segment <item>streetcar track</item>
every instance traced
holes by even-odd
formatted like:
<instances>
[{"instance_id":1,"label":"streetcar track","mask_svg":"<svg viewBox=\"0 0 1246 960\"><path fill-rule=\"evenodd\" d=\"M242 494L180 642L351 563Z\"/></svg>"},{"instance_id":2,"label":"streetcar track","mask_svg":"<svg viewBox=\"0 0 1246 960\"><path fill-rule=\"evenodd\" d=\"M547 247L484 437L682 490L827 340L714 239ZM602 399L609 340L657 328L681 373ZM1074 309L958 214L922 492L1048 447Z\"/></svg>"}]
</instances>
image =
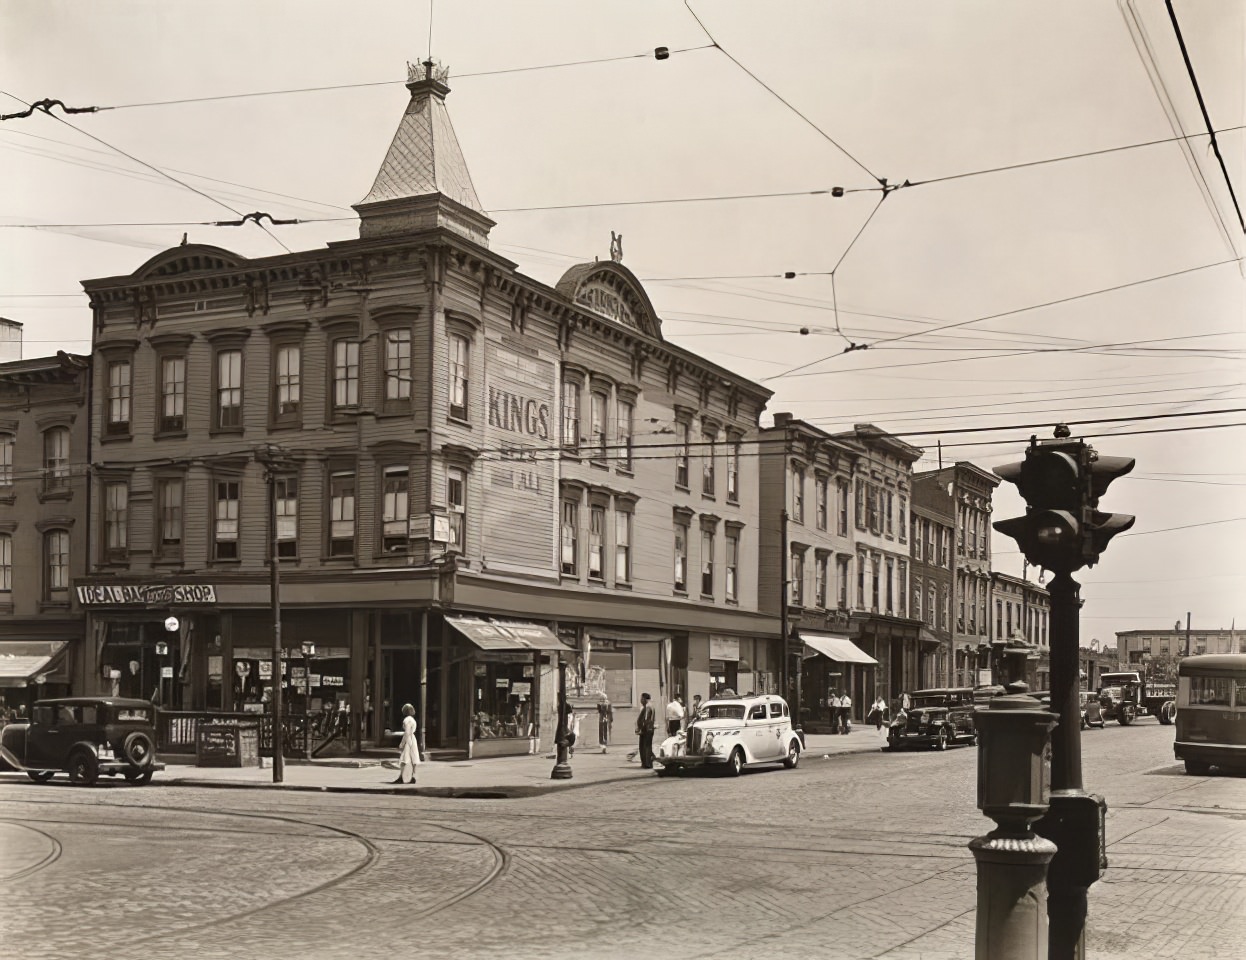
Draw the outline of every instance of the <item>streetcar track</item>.
<instances>
[{"instance_id":1,"label":"streetcar track","mask_svg":"<svg viewBox=\"0 0 1246 960\"><path fill-rule=\"evenodd\" d=\"M51 845L51 851L39 862L28 866L8 875L0 876L0 880L7 882L15 881L32 875L50 866L60 858L63 852L63 847L55 837L45 831L30 826L20 821L5 818L0 821L43 836Z\"/></svg>"},{"instance_id":2,"label":"streetcar track","mask_svg":"<svg viewBox=\"0 0 1246 960\"><path fill-rule=\"evenodd\" d=\"M140 944L158 940L176 939L198 932L236 922L307 898L337 886L371 868L380 858L381 850L372 840L354 831L283 813L250 813L154 804L123 804L112 809L160 811L170 813L188 813L212 817L268 820L321 829L355 841L364 847L366 854L363 860L350 869L309 889L225 916L128 940L129 944ZM486 875L465 889L408 915L415 919L423 919L434 915L482 891L506 873L511 863L511 856L504 848L485 837L464 829L434 822L433 827L470 838L488 849L493 855L493 865ZM21 802L43 805L98 806L78 801L37 800Z\"/></svg>"}]
</instances>

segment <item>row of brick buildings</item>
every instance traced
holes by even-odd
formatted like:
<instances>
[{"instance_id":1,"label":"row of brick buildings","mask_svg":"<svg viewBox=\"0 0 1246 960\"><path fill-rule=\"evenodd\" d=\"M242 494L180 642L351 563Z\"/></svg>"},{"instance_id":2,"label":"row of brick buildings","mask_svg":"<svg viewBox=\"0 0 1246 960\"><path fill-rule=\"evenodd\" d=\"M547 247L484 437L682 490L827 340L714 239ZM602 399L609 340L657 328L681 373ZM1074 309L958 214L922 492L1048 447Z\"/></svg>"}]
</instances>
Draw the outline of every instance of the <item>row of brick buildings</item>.
<instances>
[{"instance_id":1,"label":"row of brick buildings","mask_svg":"<svg viewBox=\"0 0 1246 960\"><path fill-rule=\"evenodd\" d=\"M269 554L279 558L284 680L296 712L338 707L351 718L355 745L383 741L406 701L419 704L428 746L480 755L530 751L553 730L558 658L568 661L571 699L585 707L608 695L625 730L643 691L662 699L734 689L792 693L794 671L803 664L802 717L816 727L830 691L850 690L860 711L876 694L987 680L1001 646L1030 640L1035 658L1047 645L1046 591L990 571L991 474L967 463L914 474L920 450L868 423L834 435L780 412L762 428L768 390L667 341L644 288L618 257L571 267L553 288L524 275L487 245L491 222L477 198L445 107L445 80L426 65L412 73L410 101L371 191L359 205L360 238L260 260L193 243L163 251L129 275L83 282L93 309L93 354L0 364L0 668L10 693L106 692L155 698L174 711L262 713L273 683Z\"/></svg>"}]
</instances>

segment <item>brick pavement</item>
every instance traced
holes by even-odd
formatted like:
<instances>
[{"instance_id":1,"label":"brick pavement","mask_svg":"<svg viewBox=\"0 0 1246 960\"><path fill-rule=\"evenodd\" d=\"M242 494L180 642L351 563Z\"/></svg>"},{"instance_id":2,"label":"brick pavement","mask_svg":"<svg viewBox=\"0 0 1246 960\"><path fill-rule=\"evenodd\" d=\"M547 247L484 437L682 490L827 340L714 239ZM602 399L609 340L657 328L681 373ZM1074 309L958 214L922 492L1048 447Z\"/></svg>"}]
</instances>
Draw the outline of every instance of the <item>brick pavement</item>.
<instances>
[{"instance_id":1,"label":"brick pavement","mask_svg":"<svg viewBox=\"0 0 1246 960\"><path fill-rule=\"evenodd\" d=\"M510 960L679 955L682 960L711 957L948 960L973 956L975 874L966 843L989 826L972 805L977 752L834 755L824 762L815 746L796 771L760 770L732 778L657 778L635 769L584 790L557 789L505 801L265 790L237 791L116 787L84 792L66 786L0 785L0 825L46 830L65 843L65 860L28 875L18 890L19 958L83 955L81 929L55 922L56 910L73 917L80 884L89 884L91 929L117 958L262 956L336 959L382 952L457 958L505 956ZM1102 960L1139 956L1237 957L1245 931L1246 780L1172 776L1171 734L1141 728L1112 737L1098 732L1086 738L1087 786L1109 795L1110 871L1092 891L1089 956ZM145 896L162 891L162 901L148 914L124 906L131 884ZM27 839L23 863L40 856L39 843ZM590 754L574 761L588 781Z\"/></svg>"}]
</instances>

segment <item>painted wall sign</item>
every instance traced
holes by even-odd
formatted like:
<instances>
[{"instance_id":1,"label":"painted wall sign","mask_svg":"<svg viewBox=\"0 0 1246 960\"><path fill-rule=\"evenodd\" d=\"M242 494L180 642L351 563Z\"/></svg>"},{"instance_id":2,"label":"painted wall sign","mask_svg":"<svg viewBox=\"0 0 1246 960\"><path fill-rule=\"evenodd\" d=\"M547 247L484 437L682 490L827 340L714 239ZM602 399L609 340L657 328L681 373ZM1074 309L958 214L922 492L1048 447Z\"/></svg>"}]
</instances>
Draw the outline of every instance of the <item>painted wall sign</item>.
<instances>
[{"instance_id":1,"label":"painted wall sign","mask_svg":"<svg viewBox=\"0 0 1246 960\"><path fill-rule=\"evenodd\" d=\"M556 443L559 428L557 365L551 360L494 339L486 341L486 407L484 447L500 450L500 456L486 465L482 530L484 555L504 557L509 565L550 570L553 565L557 499L557 458L549 455L550 446Z\"/></svg>"},{"instance_id":2,"label":"painted wall sign","mask_svg":"<svg viewBox=\"0 0 1246 960\"><path fill-rule=\"evenodd\" d=\"M710 648L709 659L737 661L740 659L739 648L739 638L711 635L709 639Z\"/></svg>"},{"instance_id":3,"label":"painted wall sign","mask_svg":"<svg viewBox=\"0 0 1246 960\"><path fill-rule=\"evenodd\" d=\"M152 584L148 585L115 585L79 586L76 590L79 603L84 606L124 605L164 606L170 604L216 604L217 598L214 585L204 584Z\"/></svg>"}]
</instances>

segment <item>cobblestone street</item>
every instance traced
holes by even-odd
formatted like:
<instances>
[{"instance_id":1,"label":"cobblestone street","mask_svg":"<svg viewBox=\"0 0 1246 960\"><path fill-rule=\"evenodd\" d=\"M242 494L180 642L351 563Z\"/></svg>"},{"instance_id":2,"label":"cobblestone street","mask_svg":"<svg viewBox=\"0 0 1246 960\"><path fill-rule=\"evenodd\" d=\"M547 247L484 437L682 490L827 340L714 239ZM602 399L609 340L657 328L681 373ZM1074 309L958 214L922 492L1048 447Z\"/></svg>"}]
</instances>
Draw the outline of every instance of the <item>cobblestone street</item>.
<instances>
[{"instance_id":1,"label":"cobblestone street","mask_svg":"<svg viewBox=\"0 0 1246 960\"><path fill-rule=\"evenodd\" d=\"M377 954L449 957L803 957L943 960L973 956L975 873L967 842L989 826L974 808L977 750L964 746L944 753L807 755L796 771L749 770L741 779L643 777L522 799L478 800L113 785L87 790L6 779L0 786L0 860L6 903L0 922L7 955L14 958L113 957L357 957ZM1171 759L1172 729L1149 722L1085 733L1086 787L1107 796L1110 869L1091 892L1088 955L1103 960L1130 957L1236 958L1246 937L1246 780L1187 777Z\"/></svg>"}]
</instances>

